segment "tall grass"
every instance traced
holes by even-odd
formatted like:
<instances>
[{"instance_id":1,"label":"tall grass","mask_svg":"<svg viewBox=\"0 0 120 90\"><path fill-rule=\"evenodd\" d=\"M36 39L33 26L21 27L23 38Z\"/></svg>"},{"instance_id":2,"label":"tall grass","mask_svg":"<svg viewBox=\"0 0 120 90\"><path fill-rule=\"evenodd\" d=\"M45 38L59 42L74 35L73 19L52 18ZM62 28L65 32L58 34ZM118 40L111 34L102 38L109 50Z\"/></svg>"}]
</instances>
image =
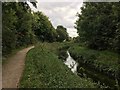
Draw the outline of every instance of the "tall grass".
<instances>
[{"instance_id":1,"label":"tall grass","mask_svg":"<svg viewBox=\"0 0 120 90\"><path fill-rule=\"evenodd\" d=\"M96 87L94 83L90 80L89 79L85 79L81 78L73 73L71 71L62 61L63 60L58 59L57 52L58 47L59 47L62 45L58 43L45 43L42 45L40 44L38 45L33 49L28 52L26 59L25 68L22 79L21 78L20 87L23 88L92 88Z\"/></svg>"}]
</instances>

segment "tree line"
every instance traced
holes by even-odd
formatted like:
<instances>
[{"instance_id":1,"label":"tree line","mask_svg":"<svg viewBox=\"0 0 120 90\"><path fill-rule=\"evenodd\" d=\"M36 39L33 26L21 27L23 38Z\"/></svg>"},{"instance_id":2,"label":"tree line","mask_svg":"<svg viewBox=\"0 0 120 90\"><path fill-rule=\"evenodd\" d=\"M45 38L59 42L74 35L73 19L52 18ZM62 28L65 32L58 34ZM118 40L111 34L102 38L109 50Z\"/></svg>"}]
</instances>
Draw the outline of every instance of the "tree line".
<instances>
[{"instance_id":1,"label":"tree line","mask_svg":"<svg viewBox=\"0 0 120 90\"><path fill-rule=\"evenodd\" d=\"M81 13L78 13L78 20L76 22L76 27L78 31L79 35L79 41L77 37L77 41L78 41L85 44L87 46L93 49L100 50L111 50L120 53L120 2L114 3L116 2L109 2L105 3L105 2L100 3L96 2L97 3L89 2L85 2L81 8Z\"/></svg>"},{"instance_id":2,"label":"tree line","mask_svg":"<svg viewBox=\"0 0 120 90\"><path fill-rule=\"evenodd\" d=\"M12 52L12 50L13 50L22 46L24 46L36 43L38 41L45 42L43 41L52 42L58 41L61 42L65 40L68 40L68 35L66 30L67 30L66 28L61 25L60 25L55 29L50 21L48 17L41 12L33 12L30 7L27 3L28 2L6 2L2 3L2 50L3 56L4 56ZM33 6L37 7L36 6L36 4L32 2Z\"/></svg>"}]
</instances>

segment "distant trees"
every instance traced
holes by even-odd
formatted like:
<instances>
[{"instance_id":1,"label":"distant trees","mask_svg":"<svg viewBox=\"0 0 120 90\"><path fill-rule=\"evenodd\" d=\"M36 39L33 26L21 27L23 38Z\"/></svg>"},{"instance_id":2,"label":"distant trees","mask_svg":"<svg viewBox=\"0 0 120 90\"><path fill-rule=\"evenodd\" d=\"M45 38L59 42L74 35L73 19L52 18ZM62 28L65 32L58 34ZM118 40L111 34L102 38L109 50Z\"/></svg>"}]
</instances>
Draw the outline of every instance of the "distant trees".
<instances>
[{"instance_id":1,"label":"distant trees","mask_svg":"<svg viewBox=\"0 0 120 90\"><path fill-rule=\"evenodd\" d=\"M118 3L99 3L88 2L84 3L83 7L81 7L81 14L78 14L78 20L76 22L76 27L78 31L80 37L80 41L85 43L88 47L95 49L102 50L107 49L114 50L118 52L120 51L120 16L120 2Z\"/></svg>"},{"instance_id":2,"label":"distant trees","mask_svg":"<svg viewBox=\"0 0 120 90\"><path fill-rule=\"evenodd\" d=\"M57 26L57 29L56 29L58 37L57 35L57 41L61 42L65 40L68 40L68 36L67 29L61 25Z\"/></svg>"}]
</instances>

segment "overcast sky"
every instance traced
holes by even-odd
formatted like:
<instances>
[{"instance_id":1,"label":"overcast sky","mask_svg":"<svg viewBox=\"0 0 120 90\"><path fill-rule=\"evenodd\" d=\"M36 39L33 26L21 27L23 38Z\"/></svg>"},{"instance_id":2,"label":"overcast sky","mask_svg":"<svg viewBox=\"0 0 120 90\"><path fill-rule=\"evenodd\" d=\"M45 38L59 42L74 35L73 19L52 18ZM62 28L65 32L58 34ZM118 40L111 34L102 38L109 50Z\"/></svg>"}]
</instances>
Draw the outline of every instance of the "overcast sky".
<instances>
[{"instance_id":1,"label":"overcast sky","mask_svg":"<svg viewBox=\"0 0 120 90\"><path fill-rule=\"evenodd\" d=\"M81 7L83 3L81 2L42 2L38 1L37 5L37 9L36 10L33 6L32 9L35 11L41 11L46 15L50 18L49 19L52 23L55 28L59 25L63 25L66 29L67 27L67 32L68 32L70 37L75 37L79 34L77 34L77 30L74 28L75 24L74 24L77 19L77 15L76 17L77 12L80 12L80 7Z\"/></svg>"}]
</instances>

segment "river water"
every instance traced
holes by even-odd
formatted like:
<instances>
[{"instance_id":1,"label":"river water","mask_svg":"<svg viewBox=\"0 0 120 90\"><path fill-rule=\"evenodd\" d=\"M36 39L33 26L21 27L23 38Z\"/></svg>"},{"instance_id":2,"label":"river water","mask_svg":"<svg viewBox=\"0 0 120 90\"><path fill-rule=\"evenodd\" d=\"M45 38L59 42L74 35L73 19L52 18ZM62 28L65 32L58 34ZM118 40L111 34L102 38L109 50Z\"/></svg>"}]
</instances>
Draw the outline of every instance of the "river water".
<instances>
[{"instance_id":1,"label":"river water","mask_svg":"<svg viewBox=\"0 0 120 90\"><path fill-rule=\"evenodd\" d=\"M64 62L66 66L67 64L68 68L70 68L73 73L77 74L77 68L78 64L70 55L69 51L67 51L68 57L67 57L65 62Z\"/></svg>"},{"instance_id":2,"label":"river water","mask_svg":"<svg viewBox=\"0 0 120 90\"><path fill-rule=\"evenodd\" d=\"M114 83L112 79L106 77L106 76L94 71L94 72L91 70L87 69L92 73L93 72L93 76L89 75L91 73L87 74L89 73L85 74L90 78L97 83L100 82L100 85L99 86L107 87L111 88L109 87L113 88L117 88L113 86L115 85L111 86L111 84L112 83L108 84L109 80L111 83L111 80L113 84ZM65 62L64 60L64 64L68 66L68 68L70 68L72 72L76 74L77 76L77 70L78 64L70 55L69 51L67 51L68 57L67 57ZM97 79L95 75L102 77L102 79L98 78ZM86 67L81 66L84 68ZM104 78L104 79L103 80L103 78Z\"/></svg>"}]
</instances>

